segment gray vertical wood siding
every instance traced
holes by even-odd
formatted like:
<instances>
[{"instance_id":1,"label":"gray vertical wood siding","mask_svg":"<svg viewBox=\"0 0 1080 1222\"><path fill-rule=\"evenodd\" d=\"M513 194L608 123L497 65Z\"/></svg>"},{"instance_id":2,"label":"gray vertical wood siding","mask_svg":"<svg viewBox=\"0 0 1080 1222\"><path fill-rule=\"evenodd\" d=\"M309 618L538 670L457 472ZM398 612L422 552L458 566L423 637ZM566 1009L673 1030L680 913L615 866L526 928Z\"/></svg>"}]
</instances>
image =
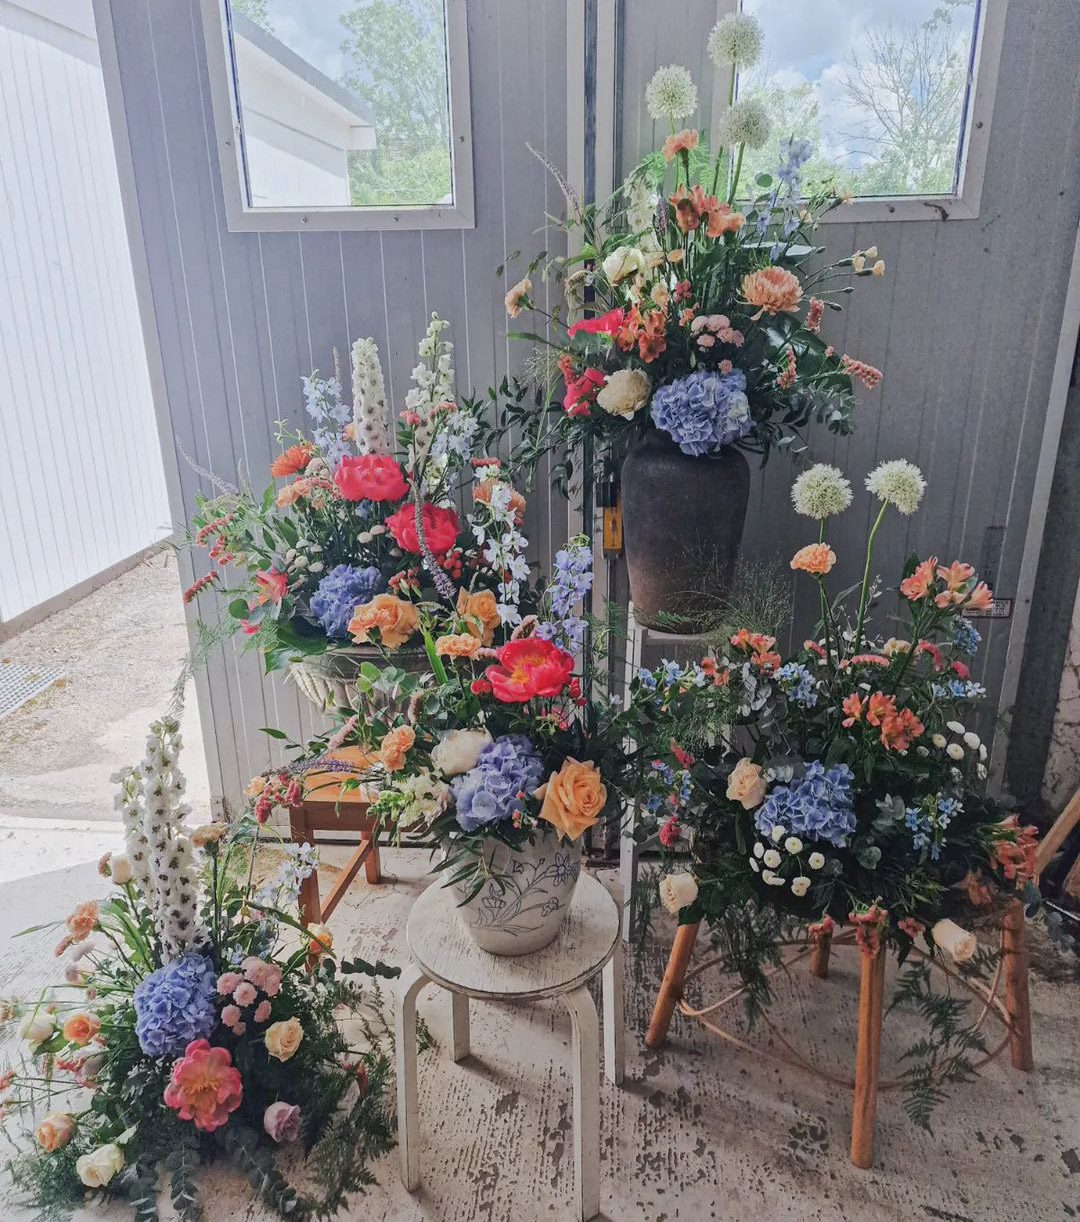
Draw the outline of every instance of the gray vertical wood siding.
<instances>
[{"instance_id":1,"label":"gray vertical wood siding","mask_svg":"<svg viewBox=\"0 0 1080 1222\"><path fill-rule=\"evenodd\" d=\"M147 290L143 304L162 362L164 433L173 516L185 519L196 490L213 491L175 452L178 444L202 466L232 481L239 475L259 489L266 481L276 419L302 424L301 377L315 368L330 370L334 347L341 353L347 382L349 340L370 334L380 344L394 412L401 409L418 341L433 310L451 321L460 393L496 385L511 366L502 299L506 285L493 274L508 252L543 243L544 214L560 210L550 178L524 146L530 141L558 165L566 161L566 18L564 5L520 0L469 0L469 27L475 142L476 229L468 231L233 234L226 229L198 0L98 0L110 17L136 204L145 252ZM216 652L199 681L213 791L229 803L279 749L258 731L269 724L297 736L312 731L312 713L290 683L262 678L258 659L231 641ZM565 538L566 510L551 504L544 478L529 508L526 526L537 557L545 559ZM199 558L181 562L185 581L205 570ZM197 610L210 619L214 612L204 595Z\"/></svg>"}]
</instances>

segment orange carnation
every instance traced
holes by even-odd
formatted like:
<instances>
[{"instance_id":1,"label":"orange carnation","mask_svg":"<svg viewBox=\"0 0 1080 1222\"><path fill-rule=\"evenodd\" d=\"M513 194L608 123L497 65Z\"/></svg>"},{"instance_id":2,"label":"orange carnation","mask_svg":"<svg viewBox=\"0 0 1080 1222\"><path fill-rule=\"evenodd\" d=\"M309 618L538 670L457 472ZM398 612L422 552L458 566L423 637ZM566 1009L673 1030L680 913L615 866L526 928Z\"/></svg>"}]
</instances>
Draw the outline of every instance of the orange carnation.
<instances>
[{"instance_id":1,"label":"orange carnation","mask_svg":"<svg viewBox=\"0 0 1080 1222\"><path fill-rule=\"evenodd\" d=\"M795 312L802 298L802 287L797 277L789 270L774 265L747 274L743 279L741 289L743 298L749 305L759 307L754 319L760 318L763 313L772 315L783 312Z\"/></svg>"},{"instance_id":2,"label":"orange carnation","mask_svg":"<svg viewBox=\"0 0 1080 1222\"><path fill-rule=\"evenodd\" d=\"M800 549L791 560L790 567L794 570L804 571L816 575L824 575L830 572L835 563L837 558L834 552L828 544L822 542L808 545Z\"/></svg>"},{"instance_id":3,"label":"orange carnation","mask_svg":"<svg viewBox=\"0 0 1080 1222\"><path fill-rule=\"evenodd\" d=\"M385 769L390 772L397 771L404 766L406 755L415 742L415 732L410 726L405 725L389 730L380 742L379 758Z\"/></svg>"},{"instance_id":4,"label":"orange carnation","mask_svg":"<svg viewBox=\"0 0 1080 1222\"><path fill-rule=\"evenodd\" d=\"M667 137L662 146L662 154L666 161L671 161L680 151L687 151L697 146L699 142L699 133L692 129L687 129Z\"/></svg>"},{"instance_id":5,"label":"orange carnation","mask_svg":"<svg viewBox=\"0 0 1080 1222\"><path fill-rule=\"evenodd\" d=\"M490 645L499 622L496 599L494 593L488 590L481 590L473 592L460 589L456 608L458 615L464 619L466 632L478 638L484 646Z\"/></svg>"},{"instance_id":6,"label":"orange carnation","mask_svg":"<svg viewBox=\"0 0 1080 1222\"><path fill-rule=\"evenodd\" d=\"M607 799L606 788L595 765L590 762L580 762L568 756L558 772L553 772L548 781L535 791L535 796L542 799L540 817L553 825L559 834L572 841L578 839L586 829L596 823Z\"/></svg>"},{"instance_id":7,"label":"orange carnation","mask_svg":"<svg viewBox=\"0 0 1080 1222\"><path fill-rule=\"evenodd\" d=\"M383 593L366 603L357 606L347 629L356 643L360 644L369 642L371 630L378 629L380 643L388 649L398 649L419 627L419 613L412 603L389 594Z\"/></svg>"},{"instance_id":8,"label":"orange carnation","mask_svg":"<svg viewBox=\"0 0 1080 1222\"><path fill-rule=\"evenodd\" d=\"M465 633L461 634L440 636L435 643L436 652L440 655L471 658L482 648L482 643L478 637Z\"/></svg>"},{"instance_id":9,"label":"orange carnation","mask_svg":"<svg viewBox=\"0 0 1080 1222\"><path fill-rule=\"evenodd\" d=\"M72 941L77 942L84 940L93 931L98 919L99 911L97 903L93 901L87 901L77 906L73 913L66 919L66 925Z\"/></svg>"}]
</instances>

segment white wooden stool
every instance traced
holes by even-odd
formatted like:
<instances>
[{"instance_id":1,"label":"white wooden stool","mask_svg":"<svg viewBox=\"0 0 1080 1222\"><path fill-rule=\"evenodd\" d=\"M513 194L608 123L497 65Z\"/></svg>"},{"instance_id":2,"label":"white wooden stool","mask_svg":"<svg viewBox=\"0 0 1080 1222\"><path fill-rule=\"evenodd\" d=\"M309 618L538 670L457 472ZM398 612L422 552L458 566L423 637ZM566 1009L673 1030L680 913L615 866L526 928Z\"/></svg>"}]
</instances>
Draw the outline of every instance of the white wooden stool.
<instances>
[{"instance_id":1,"label":"white wooden stool","mask_svg":"<svg viewBox=\"0 0 1080 1222\"><path fill-rule=\"evenodd\" d=\"M477 948L455 910L455 893L437 882L428 887L415 904L408 919L407 938L413 961L398 980L396 1016L397 1089L401 1176L407 1188L413 1192L420 1183L417 1075L416 1000L421 989L432 981L450 992L452 1001L452 1059L456 1062L469 1055L469 998L501 1002L529 1002L560 995L570 1012L572 1026L573 1114L577 1216L584 1222L599 1213L599 1019L586 983L603 971L605 1076L620 1085L624 1075L623 972L619 909L604 887L594 878L582 873L562 932L548 947L519 957L496 956Z\"/></svg>"}]
</instances>

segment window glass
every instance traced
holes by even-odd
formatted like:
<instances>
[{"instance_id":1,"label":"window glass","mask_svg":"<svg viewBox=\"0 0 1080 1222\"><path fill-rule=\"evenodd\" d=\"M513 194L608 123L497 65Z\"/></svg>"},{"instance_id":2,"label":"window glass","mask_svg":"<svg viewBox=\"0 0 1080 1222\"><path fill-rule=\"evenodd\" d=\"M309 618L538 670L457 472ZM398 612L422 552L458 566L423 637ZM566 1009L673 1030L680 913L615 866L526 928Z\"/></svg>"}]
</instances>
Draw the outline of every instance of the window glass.
<instances>
[{"instance_id":1,"label":"window glass","mask_svg":"<svg viewBox=\"0 0 1080 1222\"><path fill-rule=\"evenodd\" d=\"M228 0L234 72L241 121L248 202L252 208L385 207L453 205L451 126L447 76L447 24L442 0Z\"/></svg>"},{"instance_id":2,"label":"window glass","mask_svg":"<svg viewBox=\"0 0 1080 1222\"><path fill-rule=\"evenodd\" d=\"M811 140L815 154L805 176L816 179L832 174L840 186L860 196L950 195L958 190L961 148L972 77L972 52L979 13L978 0L743 0L743 10L756 16L763 27L765 52L762 61L739 76L737 96L757 96L767 104L773 121L773 137L793 134ZM752 184L754 173L775 171L776 143L772 137L763 150L747 151L749 173L741 181Z\"/></svg>"}]
</instances>

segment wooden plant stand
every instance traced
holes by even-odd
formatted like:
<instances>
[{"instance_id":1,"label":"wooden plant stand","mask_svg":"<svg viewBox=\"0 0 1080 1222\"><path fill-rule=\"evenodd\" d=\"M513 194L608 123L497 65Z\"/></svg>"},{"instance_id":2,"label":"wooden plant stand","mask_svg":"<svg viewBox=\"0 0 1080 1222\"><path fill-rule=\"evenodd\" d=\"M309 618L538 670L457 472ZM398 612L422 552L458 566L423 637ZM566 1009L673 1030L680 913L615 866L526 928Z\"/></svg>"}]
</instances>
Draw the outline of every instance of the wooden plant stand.
<instances>
[{"instance_id":1,"label":"wooden plant stand","mask_svg":"<svg viewBox=\"0 0 1080 1222\"><path fill-rule=\"evenodd\" d=\"M850 1153L852 1164L865 1169L873 1164L875 1116L879 1091L903 1088L905 1079L881 1080L880 1066L886 950L883 943L876 952L861 952L859 1007L857 1015L854 1076L849 1078L820 1067L798 1050L766 1015L764 1020L783 1051L777 1052L751 1044L713 1022L709 1016L741 997L745 988L737 988L719 1000L701 1008L691 1007L684 998L685 984L721 962L713 957L691 971L688 966L701 922L679 926L656 1001L645 1042L652 1049L664 1045L675 1007L739 1049L802 1068L853 1091L853 1104ZM1007 906L1001 929L1002 954L990 985L985 987L960 975L941 960L915 948L911 954L925 959L961 987L969 989L983 1004L974 1026L979 1027L992 1010L1006 1031L1003 1039L973 1065L978 1069L1009 1048L1013 1067L1027 1072L1032 1069L1031 1017L1028 990L1028 959L1025 943L1023 906L1017 899ZM847 932L805 943L782 943L799 946L798 952L767 974L783 971L807 957L810 973L826 980L833 945L852 943L853 935ZM1004 999L997 994L1003 981Z\"/></svg>"},{"instance_id":2,"label":"wooden plant stand","mask_svg":"<svg viewBox=\"0 0 1080 1222\"><path fill-rule=\"evenodd\" d=\"M357 766L355 772L310 772L305 779L303 801L290 809L291 838L296 843L316 845L315 832L356 832L360 834L360 843L327 894L325 901L321 901L317 871L313 871L301 884L299 903L301 922L306 926L327 921L362 867L369 885L383 882L375 822L368 812L373 796L364 788L347 787L343 782L361 775L367 757L352 759L355 749L346 748L334 754Z\"/></svg>"}]
</instances>

